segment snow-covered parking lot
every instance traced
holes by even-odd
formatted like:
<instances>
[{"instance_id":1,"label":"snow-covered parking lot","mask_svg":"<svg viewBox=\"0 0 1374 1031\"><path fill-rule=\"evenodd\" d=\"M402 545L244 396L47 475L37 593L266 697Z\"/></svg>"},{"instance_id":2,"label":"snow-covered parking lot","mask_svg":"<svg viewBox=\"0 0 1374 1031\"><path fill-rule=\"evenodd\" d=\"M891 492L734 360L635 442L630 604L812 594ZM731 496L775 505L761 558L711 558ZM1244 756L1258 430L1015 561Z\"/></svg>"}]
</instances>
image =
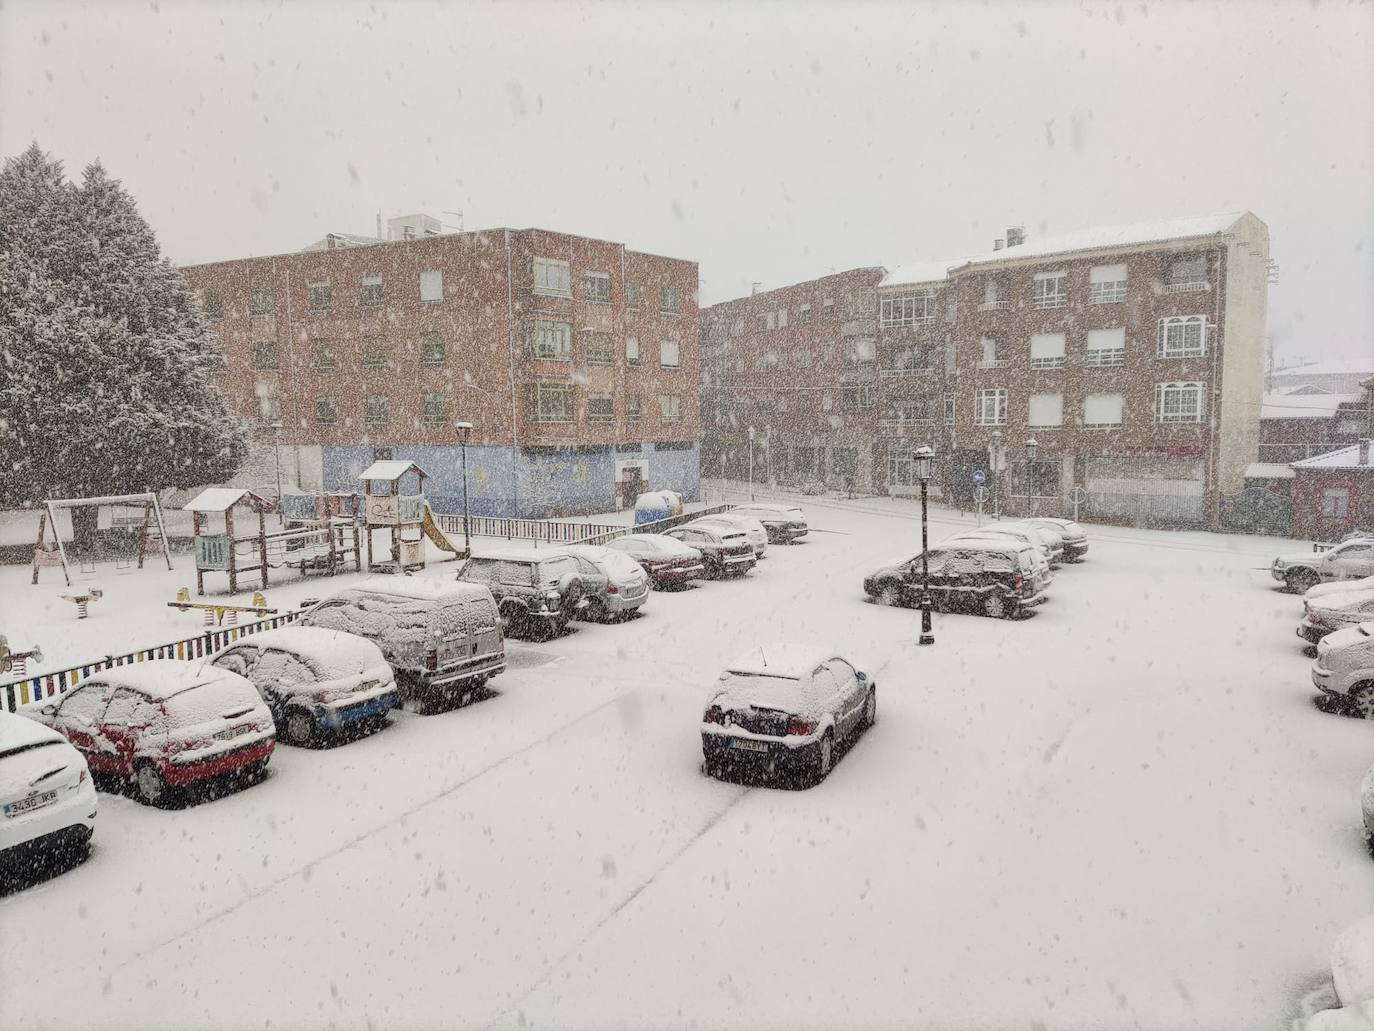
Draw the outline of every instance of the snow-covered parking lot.
<instances>
[{"instance_id":1,"label":"snow-covered parking lot","mask_svg":"<svg viewBox=\"0 0 1374 1031\"><path fill-rule=\"evenodd\" d=\"M813 532L802 546L777 548L745 579L652 597L642 618L624 625L586 625L548 644L511 643L511 666L484 701L434 717L399 713L381 733L331 750L278 747L265 782L200 806L164 811L103 794L93 854L83 867L0 901L0 1027L472 1027L1277 1028L1323 972L1335 934L1369 910L1374 868L1360 838L1357 783L1374 756L1369 725L1319 713L1294 629L1301 603L1275 591L1264 567L1279 546L1259 539L1092 528L1089 560L1059 570L1048 603L1026 621L937 615L934 647L916 647L919 613L865 603L861 575L918 548L920 527L909 505L823 502L807 506ZM819 787L803 791L712 781L701 775L698 723L707 690L721 666L752 643L774 637L833 643L877 674L880 717ZM932 522L932 541L971 521L941 512ZM150 641L183 636L155 626Z\"/></svg>"}]
</instances>

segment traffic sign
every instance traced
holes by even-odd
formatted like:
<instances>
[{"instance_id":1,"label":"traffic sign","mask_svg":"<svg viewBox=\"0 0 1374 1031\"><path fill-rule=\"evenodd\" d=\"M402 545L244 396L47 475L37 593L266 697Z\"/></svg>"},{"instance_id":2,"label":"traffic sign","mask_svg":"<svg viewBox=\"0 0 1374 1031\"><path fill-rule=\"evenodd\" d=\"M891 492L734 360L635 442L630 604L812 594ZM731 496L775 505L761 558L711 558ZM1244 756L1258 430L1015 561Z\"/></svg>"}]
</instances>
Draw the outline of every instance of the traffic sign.
<instances>
[{"instance_id":1,"label":"traffic sign","mask_svg":"<svg viewBox=\"0 0 1374 1031\"><path fill-rule=\"evenodd\" d=\"M972 481L976 486L981 487L986 483L986 473L982 470L975 470L972 474Z\"/></svg>"}]
</instances>

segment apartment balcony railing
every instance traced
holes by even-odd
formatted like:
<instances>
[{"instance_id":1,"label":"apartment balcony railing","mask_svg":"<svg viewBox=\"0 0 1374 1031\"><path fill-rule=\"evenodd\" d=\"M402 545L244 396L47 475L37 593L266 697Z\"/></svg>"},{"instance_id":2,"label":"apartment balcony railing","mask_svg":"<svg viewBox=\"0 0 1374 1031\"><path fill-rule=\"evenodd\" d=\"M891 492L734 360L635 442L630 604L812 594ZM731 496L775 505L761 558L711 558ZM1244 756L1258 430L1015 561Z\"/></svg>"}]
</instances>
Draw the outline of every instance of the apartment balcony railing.
<instances>
[{"instance_id":1,"label":"apartment balcony railing","mask_svg":"<svg viewBox=\"0 0 1374 1031\"><path fill-rule=\"evenodd\" d=\"M1063 368L1066 364L1066 360L1065 356L1056 356L1052 357L1030 358L1030 368L1033 370L1050 370Z\"/></svg>"},{"instance_id":2,"label":"apartment balcony railing","mask_svg":"<svg viewBox=\"0 0 1374 1031\"><path fill-rule=\"evenodd\" d=\"M1032 309L1053 309L1065 307L1067 303L1067 299L1066 295L1055 295L1057 296L1038 297L1034 298L1032 304Z\"/></svg>"},{"instance_id":3,"label":"apartment balcony railing","mask_svg":"<svg viewBox=\"0 0 1374 1031\"><path fill-rule=\"evenodd\" d=\"M1002 368L1008 365L1007 360L987 359L982 359L977 363L977 368L982 369L993 369Z\"/></svg>"},{"instance_id":4,"label":"apartment balcony railing","mask_svg":"<svg viewBox=\"0 0 1374 1031\"><path fill-rule=\"evenodd\" d=\"M1163 291L1167 294L1173 294L1199 292L1204 292L1210 289L1210 284L1206 281L1198 280L1166 284Z\"/></svg>"},{"instance_id":5,"label":"apartment balcony railing","mask_svg":"<svg viewBox=\"0 0 1374 1031\"><path fill-rule=\"evenodd\" d=\"M1127 285L1125 281L1089 284L1089 304L1094 305L1121 302L1126 299Z\"/></svg>"},{"instance_id":6,"label":"apartment balcony railing","mask_svg":"<svg viewBox=\"0 0 1374 1031\"><path fill-rule=\"evenodd\" d=\"M886 416L881 416L877 425L883 428L901 428L919 426L929 426L933 421L931 417L909 418L902 418Z\"/></svg>"},{"instance_id":7,"label":"apartment balcony railing","mask_svg":"<svg viewBox=\"0 0 1374 1031\"><path fill-rule=\"evenodd\" d=\"M1084 357L1084 367L1117 367L1124 364L1124 348L1117 349L1104 349L1088 351Z\"/></svg>"},{"instance_id":8,"label":"apartment balcony railing","mask_svg":"<svg viewBox=\"0 0 1374 1031\"><path fill-rule=\"evenodd\" d=\"M934 366L922 366L920 367L887 367L879 369L879 376L885 378L923 376L933 374L936 370Z\"/></svg>"},{"instance_id":9,"label":"apartment balcony railing","mask_svg":"<svg viewBox=\"0 0 1374 1031\"><path fill-rule=\"evenodd\" d=\"M988 300L979 304L978 311L1004 311L1010 309L1010 300Z\"/></svg>"}]
</instances>

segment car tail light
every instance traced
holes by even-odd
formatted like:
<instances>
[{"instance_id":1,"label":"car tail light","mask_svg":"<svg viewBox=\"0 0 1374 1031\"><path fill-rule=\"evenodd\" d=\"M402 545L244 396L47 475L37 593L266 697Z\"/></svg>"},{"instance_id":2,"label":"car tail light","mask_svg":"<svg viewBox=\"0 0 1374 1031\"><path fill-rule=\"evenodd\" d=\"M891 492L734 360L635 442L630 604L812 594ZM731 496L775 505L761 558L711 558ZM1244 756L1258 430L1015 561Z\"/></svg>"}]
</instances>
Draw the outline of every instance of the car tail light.
<instances>
[{"instance_id":1,"label":"car tail light","mask_svg":"<svg viewBox=\"0 0 1374 1031\"><path fill-rule=\"evenodd\" d=\"M1019 593L1022 589L1023 579L1020 573L1016 573L1014 576L1013 585L1013 590Z\"/></svg>"},{"instance_id":2,"label":"car tail light","mask_svg":"<svg viewBox=\"0 0 1374 1031\"><path fill-rule=\"evenodd\" d=\"M429 649L425 655L425 669L428 671L435 671L438 667L438 653L436 649Z\"/></svg>"},{"instance_id":3,"label":"car tail light","mask_svg":"<svg viewBox=\"0 0 1374 1031\"><path fill-rule=\"evenodd\" d=\"M1309 622L1318 626L1324 625L1323 619L1318 615L1314 613L1309 613L1308 618Z\"/></svg>"},{"instance_id":4,"label":"car tail light","mask_svg":"<svg viewBox=\"0 0 1374 1031\"><path fill-rule=\"evenodd\" d=\"M703 722L719 724L723 723L723 714L722 709L718 706L711 706L705 710L703 717Z\"/></svg>"},{"instance_id":5,"label":"car tail light","mask_svg":"<svg viewBox=\"0 0 1374 1031\"><path fill-rule=\"evenodd\" d=\"M618 587L614 584L608 584L607 589L607 595L615 595L619 593Z\"/></svg>"},{"instance_id":6,"label":"car tail light","mask_svg":"<svg viewBox=\"0 0 1374 1031\"><path fill-rule=\"evenodd\" d=\"M786 734L789 736L808 736L814 733L818 725L816 721L810 721L792 715L787 721Z\"/></svg>"}]
</instances>

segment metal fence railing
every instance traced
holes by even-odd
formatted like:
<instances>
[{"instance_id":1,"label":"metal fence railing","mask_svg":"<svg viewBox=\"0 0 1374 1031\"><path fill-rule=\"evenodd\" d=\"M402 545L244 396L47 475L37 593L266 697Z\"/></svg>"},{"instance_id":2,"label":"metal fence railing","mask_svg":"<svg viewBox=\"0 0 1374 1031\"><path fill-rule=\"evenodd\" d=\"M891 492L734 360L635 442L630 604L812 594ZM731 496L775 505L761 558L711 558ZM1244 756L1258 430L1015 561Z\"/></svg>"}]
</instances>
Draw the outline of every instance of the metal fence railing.
<instances>
[{"instance_id":1,"label":"metal fence railing","mask_svg":"<svg viewBox=\"0 0 1374 1031\"><path fill-rule=\"evenodd\" d=\"M607 527L588 527L599 531L588 535L571 543L588 544L601 544L613 539L634 533L658 533L709 515L722 513L736 507L730 504L722 504L648 523Z\"/></svg>"},{"instance_id":2,"label":"metal fence railing","mask_svg":"<svg viewBox=\"0 0 1374 1031\"><path fill-rule=\"evenodd\" d=\"M234 627L223 627L192 637L97 660L84 664L0 685L0 699L6 712L16 712L20 707L59 696L86 676L101 670L132 663L158 659L191 659L209 656L241 637L291 623L301 615L300 611L292 611Z\"/></svg>"},{"instance_id":3,"label":"metal fence railing","mask_svg":"<svg viewBox=\"0 0 1374 1031\"><path fill-rule=\"evenodd\" d=\"M618 525L482 516L470 516L468 520L470 535L512 539L533 540L555 543L573 543L590 534L605 533L624 528ZM461 534L463 530L463 515L437 514L436 519L441 529L447 534Z\"/></svg>"}]
</instances>

